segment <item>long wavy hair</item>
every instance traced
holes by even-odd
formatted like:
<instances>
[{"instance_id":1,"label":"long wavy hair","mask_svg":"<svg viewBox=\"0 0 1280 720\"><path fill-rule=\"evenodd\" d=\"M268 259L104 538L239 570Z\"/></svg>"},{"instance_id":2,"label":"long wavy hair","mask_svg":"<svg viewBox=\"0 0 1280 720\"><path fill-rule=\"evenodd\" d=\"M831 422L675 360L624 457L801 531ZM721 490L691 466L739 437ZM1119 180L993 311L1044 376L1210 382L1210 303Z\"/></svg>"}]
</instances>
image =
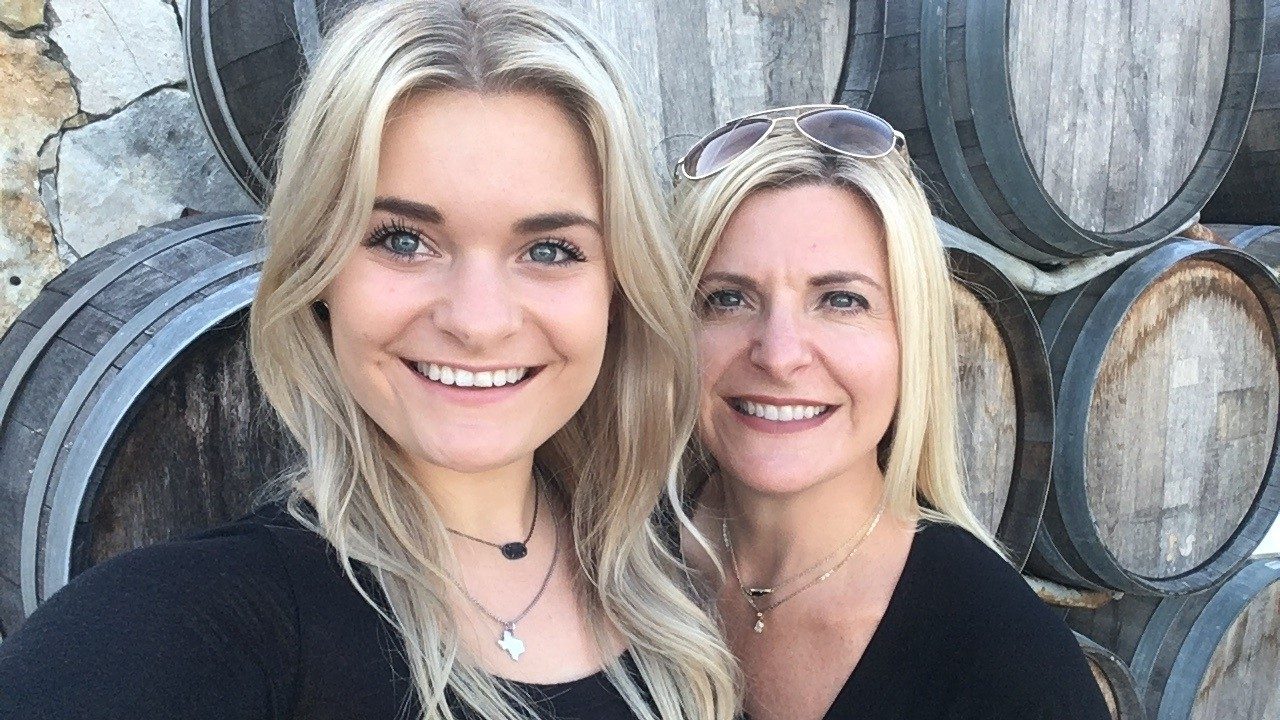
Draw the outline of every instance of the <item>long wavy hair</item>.
<instances>
[{"instance_id":1,"label":"long wavy hair","mask_svg":"<svg viewBox=\"0 0 1280 720\"><path fill-rule=\"evenodd\" d=\"M676 235L684 262L694 278L701 277L731 216L747 197L760 190L815 184L842 188L866 198L880 217L886 241L891 300L895 314L900 351L899 398L893 421L878 447L878 464L885 476L886 510L903 519L921 517L960 526L1003 555L998 543L972 512L965 498L964 468L957 437L956 346L952 288L946 254L934 224L926 195L906 156L896 153L870 161L830 153L794 131L782 131L766 139L720 172L702 180L679 182L676 189ZM715 469L715 462L694 438L683 460L690 487L700 485Z\"/></svg>"},{"instance_id":2,"label":"long wavy hair","mask_svg":"<svg viewBox=\"0 0 1280 720\"><path fill-rule=\"evenodd\" d=\"M681 590L682 570L649 518L664 489L674 496L677 464L696 417L696 372L685 276L672 241L647 144L621 65L609 50L565 11L518 0L383 0L358 7L333 27L292 108L284 130L276 188L266 214L267 254L250 316L251 357L265 394L303 450L303 462L274 485L294 516L332 543L351 582L400 634L425 719L459 718L454 700L481 718L511 720L531 715L527 697L470 662L449 603L455 562L439 513L412 478L394 443L360 408L340 379L324 318L311 306L343 266L371 215L384 122L397 100L419 91L528 92L547 97L577 122L593 150L602 181L603 217L616 289L601 377L576 416L536 452L536 461L566 499L580 567L579 597L603 656L612 657L610 631L622 633L640 674L638 678L613 659L605 673L641 719L729 719L738 711L740 686L731 655L707 614ZM365 565L386 605L362 584L357 564Z\"/></svg>"}]
</instances>

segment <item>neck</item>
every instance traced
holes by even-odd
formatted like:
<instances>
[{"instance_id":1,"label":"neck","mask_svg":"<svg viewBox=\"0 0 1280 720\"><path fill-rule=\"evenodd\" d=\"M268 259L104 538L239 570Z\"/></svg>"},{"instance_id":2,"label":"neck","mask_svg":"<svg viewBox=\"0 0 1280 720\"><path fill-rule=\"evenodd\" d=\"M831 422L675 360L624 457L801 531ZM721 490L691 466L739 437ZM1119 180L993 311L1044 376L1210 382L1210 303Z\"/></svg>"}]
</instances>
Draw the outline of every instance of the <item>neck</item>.
<instances>
[{"instance_id":1,"label":"neck","mask_svg":"<svg viewBox=\"0 0 1280 720\"><path fill-rule=\"evenodd\" d=\"M418 466L415 478L431 499L447 528L495 542L523 539L529 529L534 509L533 455L505 466L480 473L463 473L435 466ZM540 500L545 505L547 498Z\"/></svg>"},{"instance_id":2,"label":"neck","mask_svg":"<svg viewBox=\"0 0 1280 720\"><path fill-rule=\"evenodd\" d=\"M721 475L723 514L728 518L731 537L745 585L769 585L808 567L859 534L879 509L885 479L873 459L869 467L860 467L795 492L783 494L757 492L733 476Z\"/></svg>"}]
</instances>

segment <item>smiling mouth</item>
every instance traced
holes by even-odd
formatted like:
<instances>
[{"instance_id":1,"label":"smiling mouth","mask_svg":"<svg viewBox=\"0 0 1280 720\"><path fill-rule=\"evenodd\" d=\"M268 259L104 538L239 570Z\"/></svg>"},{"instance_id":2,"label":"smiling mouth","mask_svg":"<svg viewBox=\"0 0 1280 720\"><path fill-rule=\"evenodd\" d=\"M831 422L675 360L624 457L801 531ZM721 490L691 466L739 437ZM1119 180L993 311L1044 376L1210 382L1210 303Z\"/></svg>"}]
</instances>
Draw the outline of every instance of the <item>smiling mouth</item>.
<instances>
[{"instance_id":1,"label":"smiling mouth","mask_svg":"<svg viewBox=\"0 0 1280 720\"><path fill-rule=\"evenodd\" d=\"M739 414L751 416L775 422L790 422L810 419L830 412L837 406L818 404L788 405L771 405L747 400L740 398L730 398L727 403Z\"/></svg>"},{"instance_id":2,"label":"smiling mouth","mask_svg":"<svg viewBox=\"0 0 1280 720\"><path fill-rule=\"evenodd\" d=\"M504 369L477 371L439 364L402 360L411 370L428 380L444 386L474 389L485 389L505 387L522 384L536 375L543 366L518 366Z\"/></svg>"}]
</instances>

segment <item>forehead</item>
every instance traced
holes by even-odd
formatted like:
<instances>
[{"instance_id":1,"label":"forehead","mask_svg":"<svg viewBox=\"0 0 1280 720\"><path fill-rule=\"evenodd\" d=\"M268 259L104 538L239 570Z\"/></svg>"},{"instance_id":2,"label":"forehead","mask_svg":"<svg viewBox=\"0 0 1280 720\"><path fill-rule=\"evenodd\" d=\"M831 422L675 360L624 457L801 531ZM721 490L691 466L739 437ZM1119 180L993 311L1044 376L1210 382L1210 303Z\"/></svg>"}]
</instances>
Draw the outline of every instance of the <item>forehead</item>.
<instances>
[{"instance_id":1,"label":"forehead","mask_svg":"<svg viewBox=\"0 0 1280 720\"><path fill-rule=\"evenodd\" d=\"M747 274L757 278L794 275L803 278L836 270L859 271L884 284L887 277L887 258L882 222L870 202L854 191L834 186L813 184L781 189L767 189L755 192L740 204L731 217L709 261L707 271L722 270Z\"/></svg>"},{"instance_id":2,"label":"forehead","mask_svg":"<svg viewBox=\"0 0 1280 720\"><path fill-rule=\"evenodd\" d=\"M415 93L399 100L388 115L379 155L377 194L420 199L440 207L525 211L543 211L549 206L570 210L598 219L599 187L593 152L577 124L549 98L533 93L488 93L447 90Z\"/></svg>"}]
</instances>

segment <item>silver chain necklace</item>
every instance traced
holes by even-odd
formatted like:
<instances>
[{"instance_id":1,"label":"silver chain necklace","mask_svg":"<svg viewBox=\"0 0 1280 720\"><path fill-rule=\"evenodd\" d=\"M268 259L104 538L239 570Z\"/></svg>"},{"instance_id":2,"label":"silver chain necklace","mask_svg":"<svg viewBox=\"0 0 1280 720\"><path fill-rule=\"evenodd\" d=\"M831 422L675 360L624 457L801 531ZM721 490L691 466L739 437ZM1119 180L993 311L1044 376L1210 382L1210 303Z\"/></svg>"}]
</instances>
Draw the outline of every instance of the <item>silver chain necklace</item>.
<instances>
[{"instance_id":1,"label":"silver chain necklace","mask_svg":"<svg viewBox=\"0 0 1280 720\"><path fill-rule=\"evenodd\" d=\"M515 635L517 623L528 615L544 594L555 571L560 548L558 526L552 513L552 523L554 538L553 551L550 564L539 588L533 598L520 613L511 619L505 620L496 616L474 597L460 580L453 579L454 584L463 594L482 614L502 627L503 632L496 642L503 651L507 652L513 661L518 661L521 654L527 650L523 640Z\"/></svg>"},{"instance_id":2,"label":"silver chain necklace","mask_svg":"<svg viewBox=\"0 0 1280 720\"><path fill-rule=\"evenodd\" d=\"M527 546L535 530L538 516L540 489L540 475L535 466L534 473L534 506L530 528L523 540L510 542L503 544L496 543L476 537L452 528L446 527L447 531L455 535L498 549L506 560L518 560L527 556L528 552Z\"/></svg>"},{"instance_id":3,"label":"silver chain necklace","mask_svg":"<svg viewBox=\"0 0 1280 720\"><path fill-rule=\"evenodd\" d=\"M764 606L757 605L756 599L765 595L771 594L782 584L761 588L746 586L742 581L735 552L730 537L727 517L722 519L722 537L730 558L734 577L744 598L755 614L756 618L753 629L756 634L761 634L765 628L764 613L769 612L808 589L828 579L846 564L858 551L873 531L886 508L887 494L883 492L876 512L873 516L854 537L844 543L839 547L847 547L851 541L857 540L846 554L832 567L790 593ZM814 566L804 573L787 579L784 584L818 568Z\"/></svg>"}]
</instances>

